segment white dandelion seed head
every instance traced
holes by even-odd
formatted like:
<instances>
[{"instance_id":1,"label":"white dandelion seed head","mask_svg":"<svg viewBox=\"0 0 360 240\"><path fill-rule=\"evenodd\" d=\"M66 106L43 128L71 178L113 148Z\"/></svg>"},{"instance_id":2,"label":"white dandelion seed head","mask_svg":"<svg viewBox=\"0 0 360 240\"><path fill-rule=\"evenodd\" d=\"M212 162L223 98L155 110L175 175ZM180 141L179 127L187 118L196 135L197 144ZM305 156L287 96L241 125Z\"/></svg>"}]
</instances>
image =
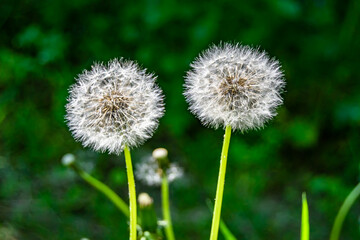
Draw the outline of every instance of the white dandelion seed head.
<instances>
[{"instance_id":1,"label":"white dandelion seed head","mask_svg":"<svg viewBox=\"0 0 360 240\"><path fill-rule=\"evenodd\" d=\"M153 157L149 156L148 157L144 157L141 162L136 165L135 175L137 178L139 180L145 184L151 186L157 186L161 185L162 179L161 177L162 171L159 167L158 163ZM166 172L167 178L169 183L183 176L183 170L178 164L174 163L170 163L169 167L165 170Z\"/></svg>"},{"instance_id":2,"label":"white dandelion seed head","mask_svg":"<svg viewBox=\"0 0 360 240\"><path fill-rule=\"evenodd\" d=\"M136 62L120 59L111 60L107 65L94 63L90 71L85 70L76 78L77 82L69 88L70 95L66 106L67 116L66 114L67 123L75 139L80 141L85 147L89 146L96 150L119 154L127 146L130 148L138 146L151 137L158 125L159 118L163 116L164 112L163 96L161 91L155 82L156 78L153 74L146 73L146 69L141 69Z\"/></svg>"},{"instance_id":3,"label":"white dandelion seed head","mask_svg":"<svg viewBox=\"0 0 360 240\"><path fill-rule=\"evenodd\" d=\"M184 94L189 105L190 111L197 116L204 125L216 128L230 125L232 129L244 131L255 128L255 129L263 127L264 123L276 115L275 109L282 104L282 98L280 95L284 88L285 84L282 71L278 61L270 58L266 53L250 47L237 44L224 43L217 46L214 45L202 53L191 65L192 69L187 74L185 81L185 90Z\"/></svg>"}]
</instances>

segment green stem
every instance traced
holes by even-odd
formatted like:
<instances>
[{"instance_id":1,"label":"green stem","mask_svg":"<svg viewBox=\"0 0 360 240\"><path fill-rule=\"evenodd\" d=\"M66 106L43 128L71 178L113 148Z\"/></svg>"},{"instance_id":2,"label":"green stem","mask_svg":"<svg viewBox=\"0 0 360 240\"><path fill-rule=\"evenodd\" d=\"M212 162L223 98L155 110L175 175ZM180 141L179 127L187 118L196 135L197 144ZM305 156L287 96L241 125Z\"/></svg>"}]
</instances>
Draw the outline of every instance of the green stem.
<instances>
[{"instance_id":1,"label":"green stem","mask_svg":"<svg viewBox=\"0 0 360 240\"><path fill-rule=\"evenodd\" d=\"M165 173L163 173L162 180L161 190L162 194L162 205L163 217L166 222L165 231L165 235L166 233L167 240L175 240L174 232L173 231L171 217L169 203L169 187L167 177Z\"/></svg>"},{"instance_id":2,"label":"green stem","mask_svg":"<svg viewBox=\"0 0 360 240\"><path fill-rule=\"evenodd\" d=\"M331 240L338 240L339 238L343 222L344 222L345 218L351 207L360 194L360 183L358 183L358 184L347 197L341 207L337 215L331 232L330 239Z\"/></svg>"},{"instance_id":3,"label":"green stem","mask_svg":"<svg viewBox=\"0 0 360 240\"><path fill-rule=\"evenodd\" d=\"M75 172L79 174L80 177L93 187L104 194L108 199L112 201L119 210L127 217L129 217L129 208L127 204L112 190L106 185L90 175L86 172L79 168L76 164L72 164L71 166Z\"/></svg>"},{"instance_id":4,"label":"green stem","mask_svg":"<svg viewBox=\"0 0 360 240\"><path fill-rule=\"evenodd\" d=\"M221 231L223 235L226 240L236 240L238 239L234 236L225 223L221 218L220 220L220 231ZM213 211L213 205L210 199L207 199L206 202L208 206L210 211Z\"/></svg>"},{"instance_id":5,"label":"green stem","mask_svg":"<svg viewBox=\"0 0 360 240\"><path fill-rule=\"evenodd\" d=\"M221 211L222 202L224 187L225 182L225 178L227 159L229 146L230 142L231 132L231 126L226 126L221 156L220 163L220 167L218 179L216 195L212 223L211 231L210 240L217 240L218 236L219 227Z\"/></svg>"},{"instance_id":6,"label":"green stem","mask_svg":"<svg viewBox=\"0 0 360 240\"><path fill-rule=\"evenodd\" d=\"M129 191L129 198L130 206L129 204L130 212L130 235L129 239L132 240L136 240L137 238L137 207L136 196L135 183L132 164L130 152L129 147L125 146L124 150L127 172Z\"/></svg>"}]
</instances>

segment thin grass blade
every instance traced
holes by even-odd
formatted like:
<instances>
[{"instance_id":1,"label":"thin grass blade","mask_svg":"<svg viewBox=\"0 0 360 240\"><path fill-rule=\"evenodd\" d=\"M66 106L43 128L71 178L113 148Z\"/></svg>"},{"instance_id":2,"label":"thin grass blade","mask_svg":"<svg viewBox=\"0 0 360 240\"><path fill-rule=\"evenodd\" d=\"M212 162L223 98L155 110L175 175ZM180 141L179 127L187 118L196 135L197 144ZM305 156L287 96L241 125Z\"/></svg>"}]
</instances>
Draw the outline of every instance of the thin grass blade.
<instances>
[{"instance_id":1,"label":"thin grass blade","mask_svg":"<svg viewBox=\"0 0 360 240\"><path fill-rule=\"evenodd\" d=\"M306 193L303 193L302 196L302 211L301 236L301 240L309 240L309 220L309 215L307 199L306 197Z\"/></svg>"}]
</instances>

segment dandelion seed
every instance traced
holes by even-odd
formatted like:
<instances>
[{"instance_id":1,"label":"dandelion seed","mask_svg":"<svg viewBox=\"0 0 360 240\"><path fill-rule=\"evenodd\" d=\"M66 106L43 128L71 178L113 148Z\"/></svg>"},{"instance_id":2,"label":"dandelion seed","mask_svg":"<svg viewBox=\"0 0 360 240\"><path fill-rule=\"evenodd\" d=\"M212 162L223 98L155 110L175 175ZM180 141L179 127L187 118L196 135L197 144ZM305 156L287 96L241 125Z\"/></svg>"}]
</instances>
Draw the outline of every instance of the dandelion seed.
<instances>
[{"instance_id":1,"label":"dandelion seed","mask_svg":"<svg viewBox=\"0 0 360 240\"><path fill-rule=\"evenodd\" d=\"M237 45L226 43L219 46L212 46L201 54L191 65L192 69L187 74L185 81L185 90L184 94L188 103L189 103L191 112L197 116L204 125L216 128L221 127L231 126L232 129L244 131L255 128L255 129L263 127L264 123L276 115L275 108L283 103L280 95L285 85L282 72L278 61L274 59L270 59L266 53L246 46Z\"/></svg>"},{"instance_id":2,"label":"dandelion seed","mask_svg":"<svg viewBox=\"0 0 360 240\"><path fill-rule=\"evenodd\" d=\"M77 81L69 90L70 94L66 107L67 113L66 117L68 125L75 139L80 141L85 146L89 146L96 150L119 154L127 146L130 148L138 146L151 137L158 125L158 119L163 116L164 112L163 96L161 91L155 83L156 77L152 74L146 73L146 69L142 69L134 62L121 59L114 59L106 65L100 64L93 64L91 71L85 71L78 76Z\"/></svg>"}]
</instances>

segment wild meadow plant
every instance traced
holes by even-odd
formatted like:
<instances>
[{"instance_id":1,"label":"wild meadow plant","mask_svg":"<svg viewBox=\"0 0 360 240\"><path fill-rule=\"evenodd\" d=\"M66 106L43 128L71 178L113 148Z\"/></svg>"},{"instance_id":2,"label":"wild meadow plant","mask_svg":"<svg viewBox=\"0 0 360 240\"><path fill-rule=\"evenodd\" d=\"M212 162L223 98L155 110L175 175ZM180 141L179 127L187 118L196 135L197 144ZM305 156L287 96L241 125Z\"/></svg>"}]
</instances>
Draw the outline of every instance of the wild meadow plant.
<instances>
[{"instance_id":1,"label":"wild meadow plant","mask_svg":"<svg viewBox=\"0 0 360 240\"><path fill-rule=\"evenodd\" d=\"M62 160L63 164L71 168L89 184L109 198L124 215L129 218L130 240L159 240L164 239L175 240L171 217L169 193L169 183L184 175L182 168L169 160L167 150L163 148L155 149L152 154L136 165L136 178L149 186L161 186L162 220L158 220L154 208L153 199L146 193L141 193L138 198L139 212L137 206L134 175L130 153L130 149L137 147L152 136L158 125L158 119L164 115L163 93L155 83L156 76L146 73L146 69L141 69L136 62L122 59L113 59L107 64L94 64L90 71L85 71L78 76L74 85L70 87L66 117L67 123L75 139L97 151L112 153L119 155L124 151L129 190L129 205L105 184L90 175L80 168L74 155L66 154ZM219 227L226 240L236 239L221 219L221 212L229 145L232 131L244 133L250 130L263 128L266 123L276 115L276 108L284 102L281 96L285 86L284 75L278 60L269 57L267 53L254 48L237 44L224 43L219 45L214 45L200 54L192 64L185 78L184 95L189 105L189 110L200 120L203 125L215 128L223 128L225 132L221 155L218 180L210 234L210 240L218 240ZM360 194L360 185L358 185L347 198L336 219L330 239L337 240L345 217L355 200ZM301 240L310 240L309 214L306 196L304 192L302 199ZM125 239L122 235L118 239Z\"/></svg>"},{"instance_id":2,"label":"wild meadow plant","mask_svg":"<svg viewBox=\"0 0 360 240\"><path fill-rule=\"evenodd\" d=\"M214 240L218 238L218 233L225 180L226 167L231 134L232 131L239 130L243 132L247 130L261 128L267 120L271 119L276 114L275 109L282 103L282 99L280 95L285 85L282 72L278 61L274 59L270 59L265 52L259 52L258 50L247 47L225 43L219 46L213 46L201 54L191 65L192 69L188 73L185 80L185 94L186 99L190 105L190 109L200 120L206 126L210 126L216 128L220 127L225 128L225 132L220 162L220 166L211 231L210 239Z\"/></svg>"},{"instance_id":3,"label":"wild meadow plant","mask_svg":"<svg viewBox=\"0 0 360 240\"><path fill-rule=\"evenodd\" d=\"M131 148L138 146L146 140L151 137L158 124L158 120L164 113L164 108L162 91L158 87L155 82L156 78L153 74L149 74L135 63L121 59L114 59L106 65L98 64L93 65L91 71L85 71L77 77L77 82L70 89L70 95L66 107L67 113L66 117L68 125L75 139L80 141L85 147L89 146L98 151L107 151L118 155L124 151L128 180L130 205L129 203L130 221L130 240L137 240L137 212L135 183L130 152Z\"/></svg>"}]
</instances>

